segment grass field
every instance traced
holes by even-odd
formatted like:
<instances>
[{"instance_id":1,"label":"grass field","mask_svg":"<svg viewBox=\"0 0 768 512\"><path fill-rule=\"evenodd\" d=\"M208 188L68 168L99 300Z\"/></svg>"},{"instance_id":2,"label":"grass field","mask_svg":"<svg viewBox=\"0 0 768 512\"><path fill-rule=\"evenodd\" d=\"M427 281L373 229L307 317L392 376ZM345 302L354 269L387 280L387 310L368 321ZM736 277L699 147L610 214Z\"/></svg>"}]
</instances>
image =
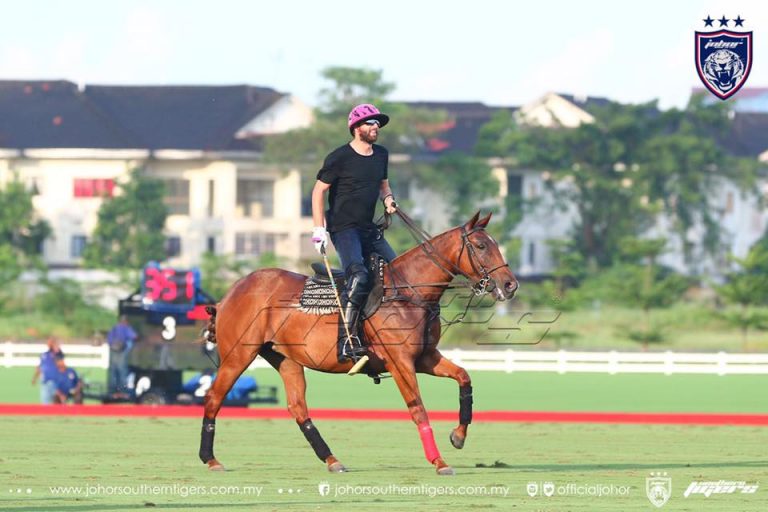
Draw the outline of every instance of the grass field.
<instances>
[{"instance_id":1,"label":"grass field","mask_svg":"<svg viewBox=\"0 0 768 512\"><path fill-rule=\"evenodd\" d=\"M766 455L768 428L726 427L529 424L473 424L464 451L451 449L446 438L452 424L437 421L434 426L440 450L457 471L455 477L438 477L424 460L415 427L408 422L321 421L316 423L336 455L351 469L346 474L327 474L291 420L220 420L217 433L217 455L230 471L211 474L197 459L199 420L160 418L14 418L4 421L0 509L14 511L123 511L150 507L163 510L404 510L416 507L425 511L462 510L655 510L646 497L645 480L651 471L666 471L672 480L672 496L663 510L759 511L768 509L768 461ZM684 499L683 492L692 481L742 480L763 485L755 494L694 495ZM553 482L556 495L530 497L526 490L529 483ZM597 496L577 495L599 487L612 495ZM329 494L321 497L318 486L328 482ZM500 494L482 495L493 490Z\"/></svg>"},{"instance_id":2,"label":"grass field","mask_svg":"<svg viewBox=\"0 0 768 512\"><path fill-rule=\"evenodd\" d=\"M665 471L672 480L672 497L662 510L768 511L768 427L727 427L529 423L473 423L465 450L455 451L446 440L453 423L432 423L442 455L457 469L456 477L438 477L424 459L416 430L410 422L315 421L331 447L351 471L340 475L327 474L291 420L250 420L222 418L218 423L216 454L231 471L211 474L196 458L201 420L174 418L4 417L0 477L0 511L118 511L147 508L166 510L220 509L225 510L402 510L415 507L428 511L459 510L656 510L646 497L645 480L652 471ZM768 413L767 376L684 376L473 372L476 410L614 411ZM391 379L376 385L362 376L352 378L308 372L310 408L405 409ZM38 389L30 384L31 368L0 369L0 403L36 403ZM457 392L455 382L421 375L420 383L428 410L457 410ZM763 486L755 494L682 495L693 481L741 480ZM527 484L553 482L555 496L528 496ZM272 370L258 370L254 376L264 385L279 384L279 377ZM93 379L103 378L103 371L85 371ZM321 497L318 486L328 482L328 495ZM597 488L613 494L592 497Z\"/></svg>"},{"instance_id":3,"label":"grass field","mask_svg":"<svg viewBox=\"0 0 768 512\"><path fill-rule=\"evenodd\" d=\"M609 411L644 412L679 412L768 413L768 376L662 375L521 373L470 372L473 379L475 410ZM405 409L402 399L391 379L386 379L378 386L365 376L352 377L331 375L308 371L306 375L308 384L307 400L310 407L329 408ZM38 389L30 384L32 368L0 369L0 403L36 403L39 399ZM456 382L420 374L419 385L428 410L456 410L458 406L458 392ZM282 384L276 372L270 369L254 370L253 375L261 385L278 385L281 405L286 405ZM93 380L104 380L105 370L85 369L80 372Z\"/></svg>"}]
</instances>

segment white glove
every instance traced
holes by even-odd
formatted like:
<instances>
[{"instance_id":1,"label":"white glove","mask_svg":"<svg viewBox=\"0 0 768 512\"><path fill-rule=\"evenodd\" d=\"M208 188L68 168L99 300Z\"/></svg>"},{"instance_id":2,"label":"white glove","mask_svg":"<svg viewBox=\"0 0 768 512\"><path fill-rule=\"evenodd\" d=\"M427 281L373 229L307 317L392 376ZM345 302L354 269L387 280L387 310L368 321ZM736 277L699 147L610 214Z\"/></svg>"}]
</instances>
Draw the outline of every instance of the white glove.
<instances>
[{"instance_id":1,"label":"white glove","mask_svg":"<svg viewBox=\"0 0 768 512\"><path fill-rule=\"evenodd\" d=\"M312 241L314 246L318 253L323 254L324 249L327 244L327 236L326 229L322 226L313 228Z\"/></svg>"}]
</instances>

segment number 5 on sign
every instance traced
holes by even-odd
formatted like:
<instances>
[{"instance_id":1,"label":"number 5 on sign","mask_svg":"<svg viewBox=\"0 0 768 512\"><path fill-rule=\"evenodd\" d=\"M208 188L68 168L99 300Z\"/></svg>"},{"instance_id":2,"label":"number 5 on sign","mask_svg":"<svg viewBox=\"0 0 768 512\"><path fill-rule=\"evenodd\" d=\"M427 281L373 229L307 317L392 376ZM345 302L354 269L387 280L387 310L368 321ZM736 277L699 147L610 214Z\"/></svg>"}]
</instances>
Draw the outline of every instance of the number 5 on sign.
<instances>
[{"instance_id":1,"label":"number 5 on sign","mask_svg":"<svg viewBox=\"0 0 768 512\"><path fill-rule=\"evenodd\" d=\"M161 333L162 338L167 341L172 341L176 336L176 319L172 316L167 316L163 318L163 325L164 329Z\"/></svg>"}]
</instances>

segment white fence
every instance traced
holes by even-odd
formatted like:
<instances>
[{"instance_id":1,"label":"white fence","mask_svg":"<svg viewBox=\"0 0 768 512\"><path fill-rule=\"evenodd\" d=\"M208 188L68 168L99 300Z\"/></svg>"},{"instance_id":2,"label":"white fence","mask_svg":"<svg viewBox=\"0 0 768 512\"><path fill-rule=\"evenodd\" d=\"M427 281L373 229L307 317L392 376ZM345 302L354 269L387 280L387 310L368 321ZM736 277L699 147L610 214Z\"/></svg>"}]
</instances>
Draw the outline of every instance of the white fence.
<instances>
[{"instance_id":1,"label":"white fence","mask_svg":"<svg viewBox=\"0 0 768 512\"><path fill-rule=\"evenodd\" d=\"M40 355L47 350L47 345L40 343L21 343L5 342L0 344L1 353L0 358L0 364L4 367L34 367L38 365ZM62 350L66 357L67 366L80 368L89 367L102 368L107 369L109 361L109 349L106 344L98 346L74 344L62 345Z\"/></svg>"},{"instance_id":2,"label":"white fence","mask_svg":"<svg viewBox=\"0 0 768 512\"><path fill-rule=\"evenodd\" d=\"M615 352L521 351L510 350L486 351L451 349L442 351L445 356L469 371L538 372L553 372L562 373L585 372L617 374L622 373L698 374L759 374L768 375L768 354L688 353L664 352ZM2 350L1 365L5 367L35 367L39 361L39 355L47 349L46 344L31 344L7 342L0 344ZM107 368L109 359L108 345L95 346L87 345L63 345L68 366ZM263 359L257 357L250 369L270 367Z\"/></svg>"}]
</instances>

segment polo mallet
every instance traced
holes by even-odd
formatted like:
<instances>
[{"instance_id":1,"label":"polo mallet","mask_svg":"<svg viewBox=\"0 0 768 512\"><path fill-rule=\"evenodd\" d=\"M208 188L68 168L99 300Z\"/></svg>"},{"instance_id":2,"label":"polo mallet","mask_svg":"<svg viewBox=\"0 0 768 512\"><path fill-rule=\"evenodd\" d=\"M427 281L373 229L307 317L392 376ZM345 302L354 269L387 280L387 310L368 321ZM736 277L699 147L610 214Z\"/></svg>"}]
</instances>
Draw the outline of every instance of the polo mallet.
<instances>
[{"instance_id":1,"label":"polo mallet","mask_svg":"<svg viewBox=\"0 0 768 512\"><path fill-rule=\"evenodd\" d=\"M332 270L327 256L324 243L321 247L321 252L337 303L344 328L350 348L352 347L351 335L349 331L344 311L332 272ZM356 375L367 363L369 359L368 355L363 355L353 366L348 372L347 375Z\"/></svg>"}]
</instances>

